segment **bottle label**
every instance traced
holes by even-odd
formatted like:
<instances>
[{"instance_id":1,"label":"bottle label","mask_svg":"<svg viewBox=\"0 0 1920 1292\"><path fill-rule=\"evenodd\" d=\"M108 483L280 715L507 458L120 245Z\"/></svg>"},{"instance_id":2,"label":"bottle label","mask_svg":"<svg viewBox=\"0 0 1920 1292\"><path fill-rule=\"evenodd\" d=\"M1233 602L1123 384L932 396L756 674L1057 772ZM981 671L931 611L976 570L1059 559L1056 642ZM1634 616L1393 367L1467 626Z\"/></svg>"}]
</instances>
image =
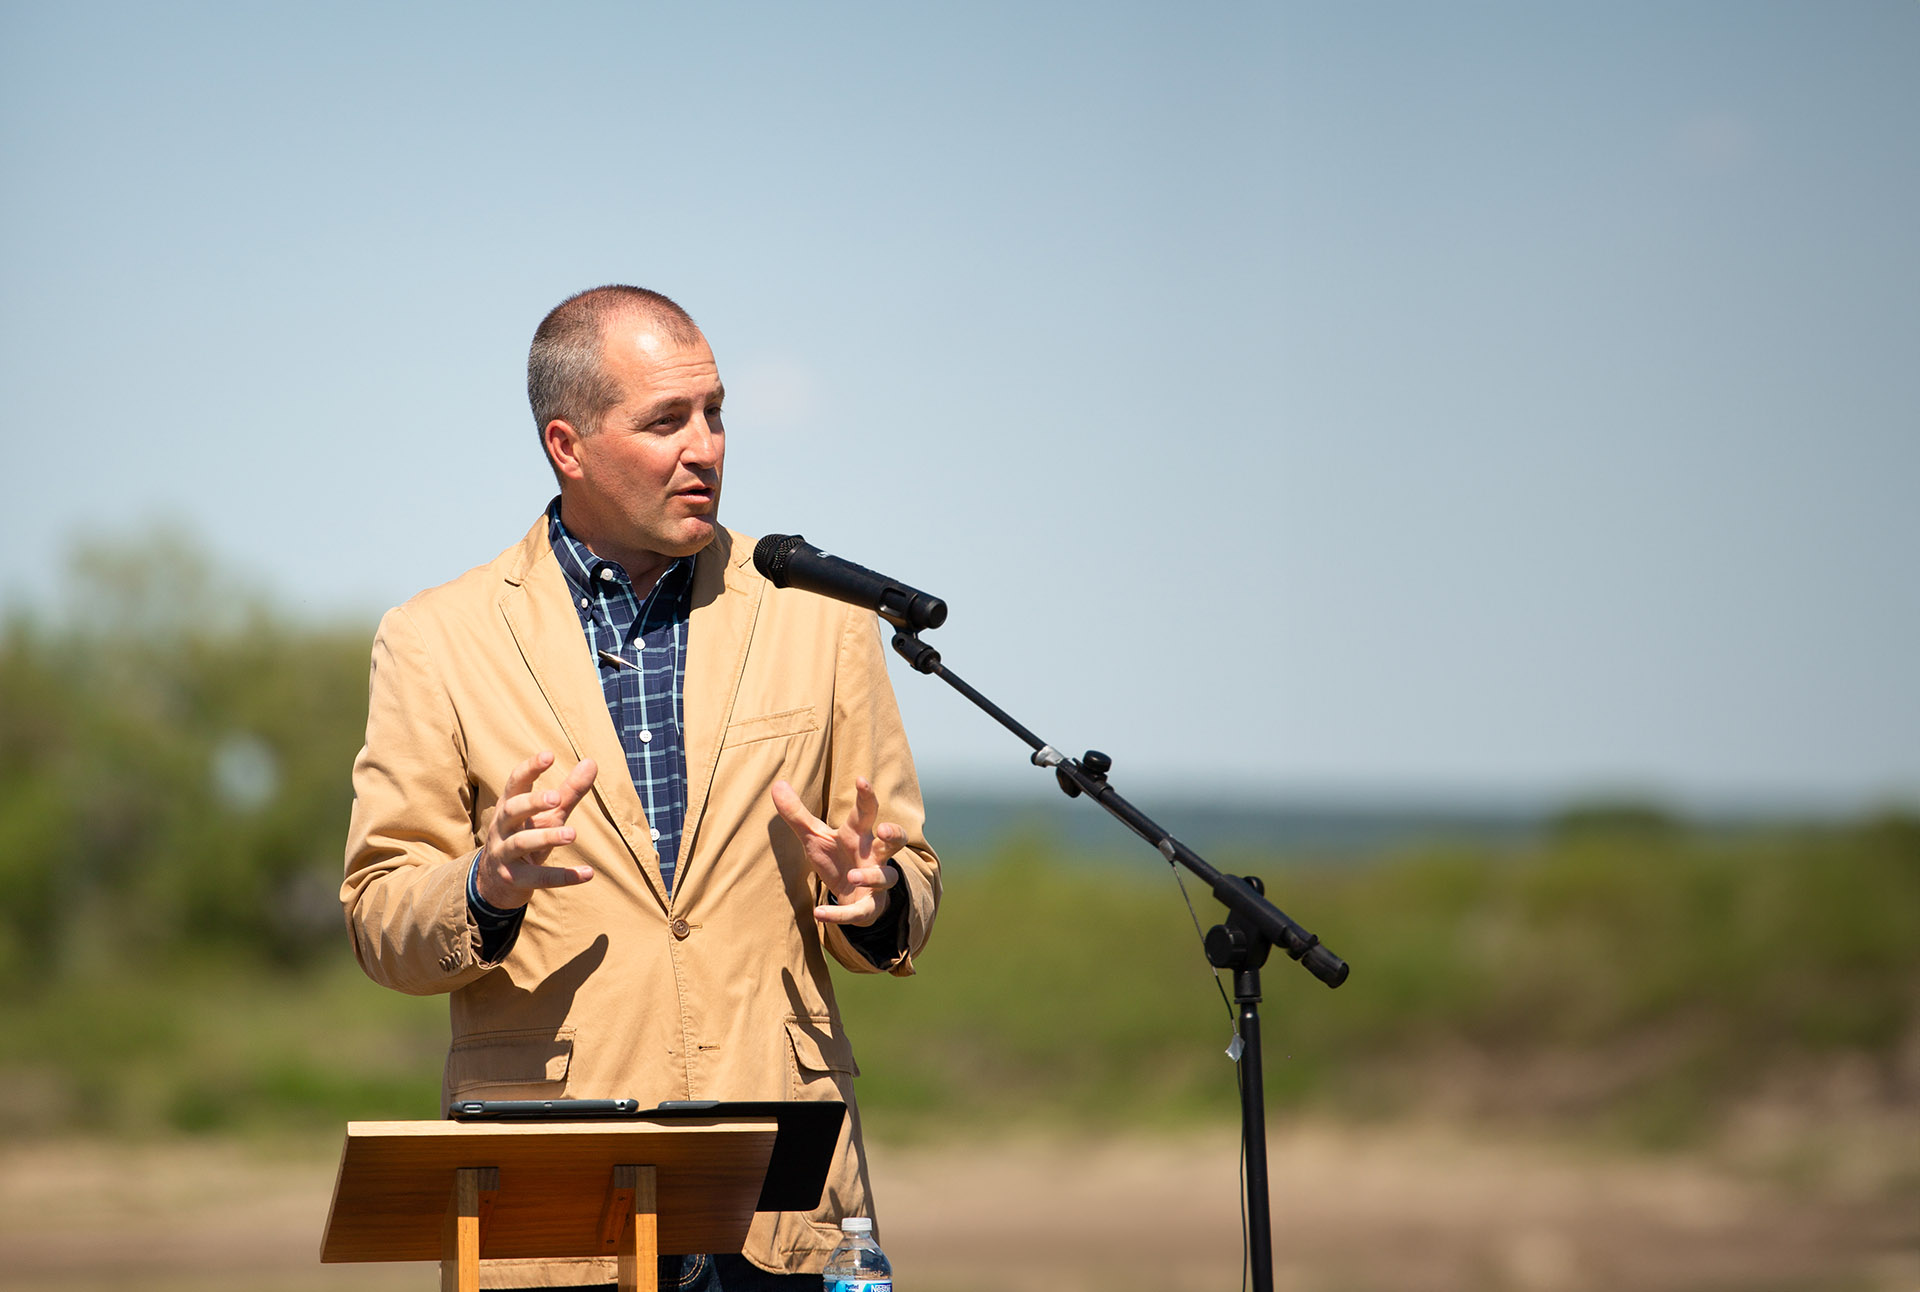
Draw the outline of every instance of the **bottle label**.
<instances>
[{"instance_id":1,"label":"bottle label","mask_svg":"<svg viewBox=\"0 0 1920 1292\"><path fill-rule=\"evenodd\" d=\"M854 1278L833 1279L827 1283L825 1292L892 1292L891 1279L870 1280Z\"/></svg>"}]
</instances>

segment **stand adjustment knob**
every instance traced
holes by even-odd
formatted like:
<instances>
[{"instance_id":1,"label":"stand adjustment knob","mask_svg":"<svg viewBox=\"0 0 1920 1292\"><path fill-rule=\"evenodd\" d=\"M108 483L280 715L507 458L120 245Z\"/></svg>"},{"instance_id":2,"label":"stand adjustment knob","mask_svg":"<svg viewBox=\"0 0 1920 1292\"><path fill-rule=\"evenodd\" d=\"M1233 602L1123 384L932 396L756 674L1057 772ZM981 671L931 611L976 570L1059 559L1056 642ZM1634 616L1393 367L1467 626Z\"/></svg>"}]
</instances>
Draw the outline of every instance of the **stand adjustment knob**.
<instances>
[{"instance_id":1,"label":"stand adjustment knob","mask_svg":"<svg viewBox=\"0 0 1920 1292\"><path fill-rule=\"evenodd\" d=\"M1089 750L1073 764L1086 776L1097 781L1103 781L1112 764L1111 758L1100 751ZM1070 798L1079 796L1082 792L1079 785L1064 767L1055 767L1056 778L1063 792Z\"/></svg>"},{"instance_id":2,"label":"stand adjustment knob","mask_svg":"<svg viewBox=\"0 0 1920 1292\"><path fill-rule=\"evenodd\" d=\"M1216 969L1234 968L1246 949L1246 939L1240 931L1224 925L1216 925L1207 931L1203 942L1206 959Z\"/></svg>"}]
</instances>

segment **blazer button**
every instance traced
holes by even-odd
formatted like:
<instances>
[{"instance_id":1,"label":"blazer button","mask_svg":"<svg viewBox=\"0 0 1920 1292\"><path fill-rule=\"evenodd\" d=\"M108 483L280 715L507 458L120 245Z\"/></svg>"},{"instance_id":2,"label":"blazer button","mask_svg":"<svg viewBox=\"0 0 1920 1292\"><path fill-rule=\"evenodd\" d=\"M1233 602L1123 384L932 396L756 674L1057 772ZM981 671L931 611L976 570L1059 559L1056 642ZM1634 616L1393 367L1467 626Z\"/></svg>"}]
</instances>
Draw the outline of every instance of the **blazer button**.
<instances>
[{"instance_id":1,"label":"blazer button","mask_svg":"<svg viewBox=\"0 0 1920 1292\"><path fill-rule=\"evenodd\" d=\"M690 934L690 926L684 918L675 918L670 925L670 931L676 940L685 940Z\"/></svg>"}]
</instances>

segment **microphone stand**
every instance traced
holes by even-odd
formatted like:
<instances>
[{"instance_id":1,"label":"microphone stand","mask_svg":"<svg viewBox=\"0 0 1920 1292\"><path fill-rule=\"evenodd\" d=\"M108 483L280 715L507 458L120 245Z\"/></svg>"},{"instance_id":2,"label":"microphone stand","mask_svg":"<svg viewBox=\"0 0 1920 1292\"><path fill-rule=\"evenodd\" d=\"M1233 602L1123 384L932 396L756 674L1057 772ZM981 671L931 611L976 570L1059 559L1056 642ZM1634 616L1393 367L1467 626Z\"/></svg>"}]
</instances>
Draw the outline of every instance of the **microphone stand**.
<instances>
[{"instance_id":1,"label":"microphone stand","mask_svg":"<svg viewBox=\"0 0 1920 1292\"><path fill-rule=\"evenodd\" d=\"M1231 1053L1238 1066L1245 1162L1248 1258L1255 1292L1272 1292L1272 1245L1260 1027L1257 1007L1261 999L1259 970L1275 945L1329 987L1338 987L1348 976L1349 966L1267 899L1258 876L1237 877L1221 873L1125 799L1107 781L1112 762L1107 755L1090 749L1079 759L1068 759L943 665L938 650L922 641L916 632L902 628L892 636L892 646L916 671L939 677L1029 746L1033 765L1052 769L1063 792L1074 798L1085 794L1174 865L1180 864L1204 881L1228 910L1227 920L1208 931L1203 942L1210 965L1233 970L1238 1032Z\"/></svg>"}]
</instances>

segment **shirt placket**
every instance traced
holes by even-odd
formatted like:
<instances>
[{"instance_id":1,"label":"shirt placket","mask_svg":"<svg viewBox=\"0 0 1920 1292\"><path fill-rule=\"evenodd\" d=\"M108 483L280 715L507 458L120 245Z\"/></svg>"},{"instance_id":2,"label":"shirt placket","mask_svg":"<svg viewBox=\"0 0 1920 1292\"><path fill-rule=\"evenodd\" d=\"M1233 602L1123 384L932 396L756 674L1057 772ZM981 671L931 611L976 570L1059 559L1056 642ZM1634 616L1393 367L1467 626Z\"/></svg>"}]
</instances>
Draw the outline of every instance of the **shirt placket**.
<instances>
[{"instance_id":1,"label":"shirt placket","mask_svg":"<svg viewBox=\"0 0 1920 1292\"><path fill-rule=\"evenodd\" d=\"M594 557L555 522L556 547L564 543L570 559L564 563L581 585L581 612L588 648L601 672L604 697L617 730L630 777L647 818L664 882L671 892L677 867L677 840L684 788L676 782L683 671L684 617L678 612L679 570L658 581L643 604L621 572ZM645 645L649 626L657 632L653 647ZM615 665L600 656L603 649L622 663Z\"/></svg>"},{"instance_id":2,"label":"shirt placket","mask_svg":"<svg viewBox=\"0 0 1920 1292\"><path fill-rule=\"evenodd\" d=\"M647 739L642 741L648 779L660 811L651 820L663 870L677 873L679 867L678 842L679 790L674 781L673 734L669 729L673 701L671 661L663 669L658 631L663 613L673 594L664 578L639 612L635 627L635 659L641 663L643 684L641 699ZM655 645L649 649L643 644L649 628L655 632Z\"/></svg>"}]
</instances>

